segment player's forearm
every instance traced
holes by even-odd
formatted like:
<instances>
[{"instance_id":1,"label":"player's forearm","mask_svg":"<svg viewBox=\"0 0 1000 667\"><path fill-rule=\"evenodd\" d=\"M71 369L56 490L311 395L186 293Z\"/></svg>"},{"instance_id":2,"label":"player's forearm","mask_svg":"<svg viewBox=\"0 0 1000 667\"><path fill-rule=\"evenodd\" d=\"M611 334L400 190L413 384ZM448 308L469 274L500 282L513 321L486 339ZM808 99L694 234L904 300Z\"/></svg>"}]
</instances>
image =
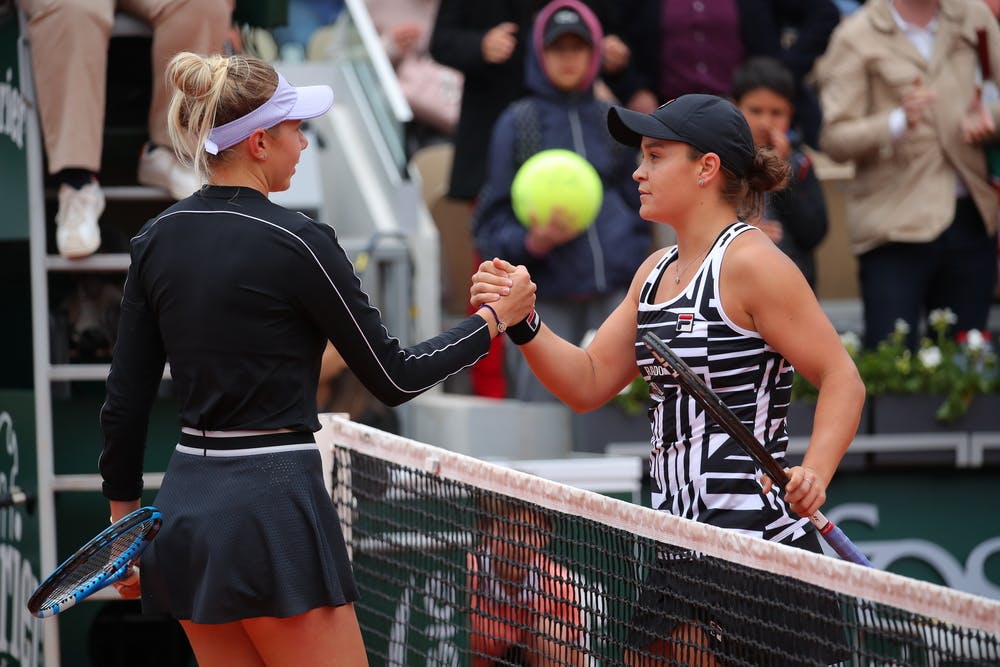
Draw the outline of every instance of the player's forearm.
<instances>
[{"instance_id":1,"label":"player's forearm","mask_svg":"<svg viewBox=\"0 0 1000 667\"><path fill-rule=\"evenodd\" d=\"M121 501L113 500L109 501L110 509L110 520L112 523L120 519L133 511L139 509L142 500L138 498L137 499L128 501Z\"/></svg>"},{"instance_id":2,"label":"player's forearm","mask_svg":"<svg viewBox=\"0 0 1000 667\"><path fill-rule=\"evenodd\" d=\"M542 329L534 339L520 348L531 370L542 384L554 395L576 412L585 412L603 405L613 394L602 391L598 386L597 377L590 355L584 350L561 338L545 325L543 320Z\"/></svg>"},{"instance_id":3,"label":"player's forearm","mask_svg":"<svg viewBox=\"0 0 1000 667\"><path fill-rule=\"evenodd\" d=\"M813 432L802 466L812 469L826 485L830 482L841 460L856 434L865 395L865 387L853 366L833 371L823 378L819 386L819 396L815 412Z\"/></svg>"}]
</instances>

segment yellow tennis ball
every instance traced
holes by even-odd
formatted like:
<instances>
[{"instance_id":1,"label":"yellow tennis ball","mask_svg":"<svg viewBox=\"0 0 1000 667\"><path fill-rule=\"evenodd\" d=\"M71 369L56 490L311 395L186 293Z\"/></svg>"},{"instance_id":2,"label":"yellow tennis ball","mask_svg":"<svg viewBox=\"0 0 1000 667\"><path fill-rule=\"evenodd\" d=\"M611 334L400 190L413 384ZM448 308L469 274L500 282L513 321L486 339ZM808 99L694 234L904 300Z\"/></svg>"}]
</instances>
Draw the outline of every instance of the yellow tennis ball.
<instances>
[{"instance_id":1,"label":"yellow tennis ball","mask_svg":"<svg viewBox=\"0 0 1000 667\"><path fill-rule=\"evenodd\" d=\"M583 157L575 152L563 149L549 149L537 153L524 162L515 175L511 189L511 199L514 212L519 221L527 227L533 214L542 225L548 220L553 209L557 207L564 209L572 220L574 227L582 231L592 224L601 207L603 196L603 186L599 175L594 167Z\"/></svg>"}]
</instances>

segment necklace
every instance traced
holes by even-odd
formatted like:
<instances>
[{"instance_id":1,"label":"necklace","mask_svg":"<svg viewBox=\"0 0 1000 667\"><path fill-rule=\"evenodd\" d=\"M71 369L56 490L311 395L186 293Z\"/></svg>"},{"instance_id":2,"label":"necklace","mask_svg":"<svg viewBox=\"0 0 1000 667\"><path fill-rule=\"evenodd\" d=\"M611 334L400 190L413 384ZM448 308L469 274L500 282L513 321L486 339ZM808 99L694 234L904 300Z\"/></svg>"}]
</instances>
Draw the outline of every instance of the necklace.
<instances>
[{"instance_id":1,"label":"necklace","mask_svg":"<svg viewBox=\"0 0 1000 667\"><path fill-rule=\"evenodd\" d=\"M684 264L683 270L680 266L679 262L675 263L675 284L679 284L682 276L692 265L696 261L705 256L714 244L714 239L713 242L696 256ZM678 257L679 259L679 252Z\"/></svg>"}]
</instances>

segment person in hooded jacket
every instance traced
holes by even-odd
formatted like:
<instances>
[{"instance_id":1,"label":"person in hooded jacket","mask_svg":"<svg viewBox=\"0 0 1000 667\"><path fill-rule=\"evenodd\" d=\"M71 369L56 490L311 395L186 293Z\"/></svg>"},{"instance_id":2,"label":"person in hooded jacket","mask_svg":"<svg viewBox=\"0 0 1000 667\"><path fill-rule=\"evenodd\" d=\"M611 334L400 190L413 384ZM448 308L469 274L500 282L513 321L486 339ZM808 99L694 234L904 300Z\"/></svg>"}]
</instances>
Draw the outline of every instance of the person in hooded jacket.
<instances>
[{"instance_id":1,"label":"person in hooded jacket","mask_svg":"<svg viewBox=\"0 0 1000 667\"><path fill-rule=\"evenodd\" d=\"M525 265L536 282L539 309L544 309L547 325L566 339L578 341L600 324L621 301L637 268L648 254L651 246L650 224L638 217L638 192L631 177L636 165L636 152L612 140L605 123L610 104L594 97L594 84L601 62L602 27L594 13L578 0L556 0L543 7L535 20L526 61L526 82L532 94L506 107L495 125L488 154L487 175L473 218L474 241L482 257L502 257L513 263ZM534 153L555 148L572 150L587 159L597 170L603 185L603 201L594 223L580 232L565 211L555 208L550 220L534 220L527 226L518 221L512 206L511 185L520 166ZM509 396L522 400L556 400L536 379L515 348L507 356Z\"/></svg>"}]
</instances>

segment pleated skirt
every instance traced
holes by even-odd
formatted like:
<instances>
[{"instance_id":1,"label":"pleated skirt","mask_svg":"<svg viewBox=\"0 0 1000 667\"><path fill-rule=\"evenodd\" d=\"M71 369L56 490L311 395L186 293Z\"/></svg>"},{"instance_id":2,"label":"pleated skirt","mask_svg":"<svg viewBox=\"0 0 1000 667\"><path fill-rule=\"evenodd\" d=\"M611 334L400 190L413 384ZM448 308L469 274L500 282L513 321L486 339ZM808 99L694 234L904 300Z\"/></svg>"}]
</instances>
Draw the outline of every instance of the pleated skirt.
<instances>
[{"instance_id":1,"label":"pleated skirt","mask_svg":"<svg viewBox=\"0 0 1000 667\"><path fill-rule=\"evenodd\" d=\"M227 437L227 451L217 456L211 438L200 438L209 449L207 453L180 445L171 458L155 503L165 519L158 535L144 553L140 564L143 612L167 613L178 619L210 624L226 623L254 617L291 617L321 606L336 606L354 601L358 595L337 512L324 486L320 453L314 443L238 449Z\"/></svg>"}]
</instances>

